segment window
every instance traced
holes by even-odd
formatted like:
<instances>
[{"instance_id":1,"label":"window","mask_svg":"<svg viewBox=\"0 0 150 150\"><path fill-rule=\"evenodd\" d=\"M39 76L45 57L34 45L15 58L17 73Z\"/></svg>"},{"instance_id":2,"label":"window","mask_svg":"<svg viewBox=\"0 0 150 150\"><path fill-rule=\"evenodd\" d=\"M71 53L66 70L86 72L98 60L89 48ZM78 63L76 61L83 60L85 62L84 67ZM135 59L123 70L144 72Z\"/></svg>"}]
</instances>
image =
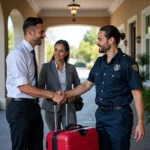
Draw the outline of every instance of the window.
<instances>
[{"instance_id":1,"label":"window","mask_svg":"<svg viewBox=\"0 0 150 150\"><path fill-rule=\"evenodd\" d=\"M147 21L145 23L146 27L146 31L145 29L146 33L146 34L150 34L150 15L149 15L145 17L145 21Z\"/></svg>"},{"instance_id":2,"label":"window","mask_svg":"<svg viewBox=\"0 0 150 150\"><path fill-rule=\"evenodd\" d=\"M122 51L124 51L124 47L123 40L120 40L120 42L118 46L119 47L120 47ZM119 33L123 33L123 29L119 31L121 32Z\"/></svg>"},{"instance_id":3,"label":"window","mask_svg":"<svg viewBox=\"0 0 150 150\"><path fill-rule=\"evenodd\" d=\"M119 43L118 47L121 48L122 51L125 52L124 40L120 39L120 43ZM124 24L121 24L118 28L118 29L120 32L121 33L125 33L124 27L125 29Z\"/></svg>"},{"instance_id":4,"label":"window","mask_svg":"<svg viewBox=\"0 0 150 150\"><path fill-rule=\"evenodd\" d=\"M150 38L147 38L146 41L146 54L149 54L150 57ZM146 73L150 75L150 62L147 66L146 64ZM150 80L150 77L149 78Z\"/></svg>"},{"instance_id":5,"label":"window","mask_svg":"<svg viewBox=\"0 0 150 150\"><path fill-rule=\"evenodd\" d=\"M145 49L146 55L147 53L150 57L150 13L148 13L145 17L145 42L144 40L145 45ZM150 75L150 66L150 62L147 66L146 64L146 73ZM149 75L149 80L150 78L150 77Z\"/></svg>"}]
</instances>

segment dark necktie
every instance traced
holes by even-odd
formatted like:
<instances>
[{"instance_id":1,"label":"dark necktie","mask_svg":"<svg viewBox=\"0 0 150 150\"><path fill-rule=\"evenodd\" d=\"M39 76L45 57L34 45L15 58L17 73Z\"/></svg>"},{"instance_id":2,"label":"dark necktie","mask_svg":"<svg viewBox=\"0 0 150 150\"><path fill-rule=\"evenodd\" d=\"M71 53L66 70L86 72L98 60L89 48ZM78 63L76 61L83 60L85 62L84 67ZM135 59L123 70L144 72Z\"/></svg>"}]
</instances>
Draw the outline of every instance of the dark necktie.
<instances>
[{"instance_id":1,"label":"dark necktie","mask_svg":"<svg viewBox=\"0 0 150 150\"><path fill-rule=\"evenodd\" d=\"M35 70L34 79L35 77L35 86L38 87L38 78L37 65L35 53L35 50L32 50L31 52L33 55L34 64Z\"/></svg>"},{"instance_id":2,"label":"dark necktie","mask_svg":"<svg viewBox=\"0 0 150 150\"><path fill-rule=\"evenodd\" d=\"M35 53L35 50L32 50L31 53L33 54L33 58L35 70L34 79L35 77L35 86L38 87L38 77L37 64ZM39 98L37 98L37 102L39 102Z\"/></svg>"}]
</instances>

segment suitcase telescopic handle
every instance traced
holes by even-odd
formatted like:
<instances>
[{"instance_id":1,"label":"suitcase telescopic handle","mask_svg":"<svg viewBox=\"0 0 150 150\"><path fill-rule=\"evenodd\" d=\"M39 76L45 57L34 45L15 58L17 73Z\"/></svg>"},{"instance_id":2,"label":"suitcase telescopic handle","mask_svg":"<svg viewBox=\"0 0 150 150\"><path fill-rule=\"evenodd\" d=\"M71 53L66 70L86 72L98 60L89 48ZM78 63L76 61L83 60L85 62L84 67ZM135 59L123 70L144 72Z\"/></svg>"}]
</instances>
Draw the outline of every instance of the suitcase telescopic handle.
<instances>
[{"instance_id":1,"label":"suitcase telescopic handle","mask_svg":"<svg viewBox=\"0 0 150 150\"><path fill-rule=\"evenodd\" d=\"M66 109L66 126L70 125L69 124L69 118L68 105L68 99L66 99L65 107Z\"/></svg>"},{"instance_id":2,"label":"suitcase telescopic handle","mask_svg":"<svg viewBox=\"0 0 150 150\"><path fill-rule=\"evenodd\" d=\"M54 116L55 128L55 132L58 128L58 126L57 121L58 123L57 115L57 111L56 107L57 103L55 101L54 106Z\"/></svg>"},{"instance_id":3,"label":"suitcase telescopic handle","mask_svg":"<svg viewBox=\"0 0 150 150\"><path fill-rule=\"evenodd\" d=\"M56 106L57 108L57 104L55 101L54 106L54 116L55 128L55 132L58 128L58 122L57 114L57 110ZM66 126L68 126L69 122L69 118L68 105L68 99L67 99L65 104L66 114Z\"/></svg>"},{"instance_id":4,"label":"suitcase telescopic handle","mask_svg":"<svg viewBox=\"0 0 150 150\"><path fill-rule=\"evenodd\" d=\"M65 127L66 130L72 129L76 128L74 129L78 129L83 128L83 126L78 124L70 124Z\"/></svg>"}]
</instances>

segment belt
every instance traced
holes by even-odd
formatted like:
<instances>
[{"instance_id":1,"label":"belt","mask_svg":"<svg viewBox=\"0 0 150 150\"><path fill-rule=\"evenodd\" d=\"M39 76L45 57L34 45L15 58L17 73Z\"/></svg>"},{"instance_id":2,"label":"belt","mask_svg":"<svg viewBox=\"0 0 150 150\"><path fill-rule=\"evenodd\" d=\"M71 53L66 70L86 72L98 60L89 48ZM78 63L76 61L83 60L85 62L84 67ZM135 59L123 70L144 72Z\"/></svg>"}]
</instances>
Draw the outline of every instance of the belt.
<instances>
[{"instance_id":1,"label":"belt","mask_svg":"<svg viewBox=\"0 0 150 150\"><path fill-rule=\"evenodd\" d=\"M11 101L19 102L32 103L37 104L38 103L38 99L34 99L22 98L10 98Z\"/></svg>"},{"instance_id":2,"label":"belt","mask_svg":"<svg viewBox=\"0 0 150 150\"><path fill-rule=\"evenodd\" d=\"M106 112L119 110L125 108L129 107L129 105L124 105L126 106L114 106L110 107L98 106L98 107L101 112Z\"/></svg>"}]
</instances>

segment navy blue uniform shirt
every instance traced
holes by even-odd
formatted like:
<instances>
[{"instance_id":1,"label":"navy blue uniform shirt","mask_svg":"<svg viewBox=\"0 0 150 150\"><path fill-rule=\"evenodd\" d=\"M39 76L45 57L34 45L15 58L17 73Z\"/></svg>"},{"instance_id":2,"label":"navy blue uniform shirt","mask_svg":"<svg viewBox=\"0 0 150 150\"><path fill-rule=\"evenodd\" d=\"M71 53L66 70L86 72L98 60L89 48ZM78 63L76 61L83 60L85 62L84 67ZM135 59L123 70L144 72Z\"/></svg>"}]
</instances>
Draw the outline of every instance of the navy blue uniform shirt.
<instances>
[{"instance_id":1,"label":"navy blue uniform shirt","mask_svg":"<svg viewBox=\"0 0 150 150\"><path fill-rule=\"evenodd\" d=\"M95 100L97 105L119 106L122 106L127 105L131 103L133 98L131 91L140 88L142 88L142 85L138 69L137 63L129 56L125 54L119 48L117 53L113 58L110 63L106 64L107 57L106 53L104 56L98 58L90 72L89 76L87 80L91 82L95 83L96 89L96 98Z\"/></svg>"}]
</instances>

